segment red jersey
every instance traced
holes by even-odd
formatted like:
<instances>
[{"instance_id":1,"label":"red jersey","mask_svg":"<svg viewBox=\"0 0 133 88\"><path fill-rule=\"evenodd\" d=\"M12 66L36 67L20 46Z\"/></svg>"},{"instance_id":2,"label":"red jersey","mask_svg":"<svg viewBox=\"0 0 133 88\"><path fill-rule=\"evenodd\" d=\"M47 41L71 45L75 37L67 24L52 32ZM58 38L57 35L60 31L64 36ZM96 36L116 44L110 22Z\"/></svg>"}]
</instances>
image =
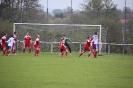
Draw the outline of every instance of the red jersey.
<instances>
[{"instance_id":1,"label":"red jersey","mask_svg":"<svg viewBox=\"0 0 133 88\"><path fill-rule=\"evenodd\" d=\"M31 40L31 37L28 35L27 34L24 38L24 43L26 43L30 44Z\"/></svg>"},{"instance_id":2,"label":"red jersey","mask_svg":"<svg viewBox=\"0 0 133 88\"><path fill-rule=\"evenodd\" d=\"M15 42L19 40L18 39L16 35L14 33L13 37L15 41Z\"/></svg>"},{"instance_id":3,"label":"red jersey","mask_svg":"<svg viewBox=\"0 0 133 88\"><path fill-rule=\"evenodd\" d=\"M84 47L90 47L91 40L89 38L88 40L87 38L86 43Z\"/></svg>"},{"instance_id":4,"label":"red jersey","mask_svg":"<svg viewBox=\"0 0 133 88\"><path fill-rule=\"evenodd\" d=\"M1 39L1 45L6 45L6 36L3 36Z\"/></svg>"},{"instance_id":5,"label":"red jersey","mask_svg":"<svg viewBox=\"0 0 133 88\"><path fill-rule=\"evenodd\" d=\"M60 43L60 49L66 48L65 43L65 41L63 39Z\"/></svg>"},{"instance_id":6,"label":"red jersey","mask_svg":"<svg viewBox=\"0 0 133 88\"><path fill-rule=\"evenodd\" d=\"M38 38L37 37L34 43L35 46L39 46L40 42L40 39Z\"/></svg>"},{"instance_id":7,"label":"red jersey","mask_svg":"<svg viewBox=\"0 0 133 88\"><path fill-rule=\"evenodd\" d=\"M88 39L87 38L86 43L84 46L84 51L90 51L90 47L91 41L92 40Z\"/></svg>"}]
</instances>

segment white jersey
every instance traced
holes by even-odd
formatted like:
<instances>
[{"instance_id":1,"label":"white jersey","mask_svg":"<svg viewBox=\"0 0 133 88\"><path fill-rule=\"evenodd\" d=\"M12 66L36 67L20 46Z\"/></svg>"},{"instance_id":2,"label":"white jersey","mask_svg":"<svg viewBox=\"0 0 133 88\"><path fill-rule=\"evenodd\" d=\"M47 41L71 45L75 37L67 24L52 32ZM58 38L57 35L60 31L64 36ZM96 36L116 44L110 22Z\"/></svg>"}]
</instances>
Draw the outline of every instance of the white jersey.
<instances>
[{"instance_id":1,"label":"white jersey","mask_svg":"<svg viewBox=\"0 0 133 88\"><path fill-rule=\"evenodd\" d=\"M94 44L98 44L98 35L95 34L95 36L94 34L92 38L94 39L91 41L94 41Z\"/></svg>"},{"instance_id":2,"label":"white jersey","mask_svg":"<svg viewBox=\"0 0 133 88\"><path fill-rule=\"evenodd\" d=\"M7 42L8 42L8 46L13 46L13 43L15 43L15 41L13 37L9 38Z\"/></svg>"}]
</instances>

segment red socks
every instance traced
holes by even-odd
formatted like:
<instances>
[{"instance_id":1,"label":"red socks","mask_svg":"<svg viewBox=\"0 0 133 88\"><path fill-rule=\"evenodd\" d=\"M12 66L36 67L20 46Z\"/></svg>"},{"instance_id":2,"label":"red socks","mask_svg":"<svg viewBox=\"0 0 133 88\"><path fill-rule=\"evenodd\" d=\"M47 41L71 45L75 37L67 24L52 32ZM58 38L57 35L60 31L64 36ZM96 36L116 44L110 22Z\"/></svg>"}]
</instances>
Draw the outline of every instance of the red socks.
<instances>
[{"instance_id":1,"label":"red socks","mask_svg":"<svg viewBox=\"0 0 133 88\"><path fill-rule=\"evenodd\" d=\"M90 57L90 53L89 52L88 57Z\"/></svg>"},{"instance_id":2,"label":"red socks","mask_svg":"<svg viewBox=\"0 0 133 88\"><path fill-rule=\"evenodd\" d=\"M64 50L63 52L62 50L61 56L62 58L64 54ZM68 59L68 51L66 51L66 56Z\"/></svg>"},{"instance_id":3,"label":"red socks","mask_svg":"<svg viewBox=\"0 0 133 88\"><path fill-rule=\"evenodd\" d=\"M16 49L15 50L14 48L13 53L16 54Z\"/></svg>"},{"instance_id":4,"label":"red socks","mask_svg":"<svg viewBox=\"0 0 133 88\"><path fill-rule=\"evenodd\" d=\"M64 54L64 53L62 50L61 55L62 58Z\"/></svg>"},{"instance_id":5,"label":"red socks","mask_svg":"<svg viewBox=\"0 0 133 88\"><path fill-rule=\"evenodd\" d=\"M66 56L68 59L68 52L66 50Z\"/></svg>"},{"instance_id":6,"label":"red socks","mask_svg":"<svg viewBox=\"0 0 133 88\"><path fill-rule=\"evenodd\" d=\"M25 53L25 47L23 50L23 53Z\"/></svg>"},{"instance_id":7,"label":"red socks","mask_svg":"<svg viewBox=\"0 0 133 88\"><path fill-rule=\"evenodd\" d=\"M79 56L79 58L82 54L83 56L83 52L81 52Z\"/></svg>"},{"instance_id":8,"label":"red socks","mask_svg":"<svg viewBox=\"0 0 133 88\"><path fill-rule=\"evenodd\" d=\"M94 57L98 56L97 55L97 51L94 52Z\"/></svg>"},{"instance_id":9,"label":"red socks","mask_svg":"<svg viewBox=\"0 0 133 88\"><path fill-rule=\"evenodd\" d=\"M35 50L35 55L38 55L40 51L39 50Z\"/></svg>"},{"instance_id":10,"label":"red socks","mask_svg":"<svg viewBox=\"0 0 133 88\"><path fill-rule=\"evenodd\" d=\"M10 50L9 49L6 53L7 57L10 53Z\"/></svg>"},{"instance_id":11,"label":"red socks","mask_svg":"<svg viewBox=\"0 0 133 88\"><path fill-rule=\"evenodd\" d=\"M6 52L6 50L3 50L3 56Z\"/></svg>"},{"instance_id":12,"label":"red socks","mask_svg":"<svg viewBox=\"0 0 133 88\"><path fill-rule=\"evenodd\" d=\"M29 49L29 53L31 53L31 49Z\"/></svg>"}]
</instances>

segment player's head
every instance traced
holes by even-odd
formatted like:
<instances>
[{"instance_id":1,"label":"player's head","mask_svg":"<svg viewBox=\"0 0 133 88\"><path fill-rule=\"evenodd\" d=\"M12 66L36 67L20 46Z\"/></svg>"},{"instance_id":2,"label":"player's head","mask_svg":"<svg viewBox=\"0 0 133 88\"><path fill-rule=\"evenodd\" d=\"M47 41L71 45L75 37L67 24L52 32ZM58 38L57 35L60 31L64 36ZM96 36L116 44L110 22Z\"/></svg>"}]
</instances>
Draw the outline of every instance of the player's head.
<instances>
[{"instance_id":1,"label":"player's head","mask_svg":"<svg viewBox=\"0 0 133 88\"><path fill-rule=\"evenodd\" d=\"M17 34L16 30L14 33L15 34Z\"/></svg>"},{"instance_id":2,"label":"player's head","mask_svg":"<svg viewBox=\"0 0 133 88\"><path fill-rule=\"evenodd\" d=\"M27 32L26 35L29 35L29 32Z\"/></svg>"},{"instance_id":3,"label":"player's head","mask_svg":"<svg viewBox=\"0 0 133 88\"><path fill-rule=\"evenodd\" d=\"M63 35L63 38L67 37L65 36L67 35Z\"/></svg>"},{"instance_id":4,"label":"player's head","mask_svg":"<svg viewBox=\"0 0 133 88\"><path fill-rule=\"evenodd\" d=\"M89 37L88 35L87 39L91 38Z\"/></svg>"},{"instance_id":5,"label":"player's head","mask_svg":"<svg viewBox=\"0 0 133 88\"><path fill-rule=\"evenodd\" d=\"M7 36L7 33L4 33L4 36Z\"/></svg>"},{"instance_id":6,"label":"player's head","mask_svg":"<svg viewBox=\"0 0 133 88\"><path fill-rule=\"evenodd\" d=\"M37 38L40 38L40 35L37 35Z\"/></svg>"},{"instance_id":7,"label":"player's head","mask_svg":"<svg viewBox=\"0 0 133 88\"><path fill-rule=\"evenodd\" d=\"M96 35L99 33L95 32L95 36Z\"/></svg>"},{"instance_id":8,"label":"player's head","mask_svg":"<svg viewBox=\"0 0 133 88\"><path fill-rule=\"evenodd\" d=\"M10 36L13 37L13 35Z\"/></svg>"}]
</instances>

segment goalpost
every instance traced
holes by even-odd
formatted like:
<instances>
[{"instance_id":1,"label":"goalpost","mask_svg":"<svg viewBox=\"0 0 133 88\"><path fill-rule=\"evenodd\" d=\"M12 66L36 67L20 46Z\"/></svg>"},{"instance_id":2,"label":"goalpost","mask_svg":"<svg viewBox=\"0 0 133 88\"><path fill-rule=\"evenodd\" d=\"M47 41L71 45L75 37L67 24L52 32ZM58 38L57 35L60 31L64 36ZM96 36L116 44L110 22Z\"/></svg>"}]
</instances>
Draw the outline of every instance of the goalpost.
<instances>
[{"instance_id":1,"label":"goalpost","mask_svg":"<svg viewBox=\"0 0 133 88\"><path fill-rule=\"evenodd\" d=\"M38 33L41 37L41 45L42 51L47 51L54 52L58 51L59 52L57 48L58 47L59 47L60 38L61 38L63 34L64 34L73 41L72 42L73 45L71 47L73 52L74 51L80 51L80 53L83 48L83 46L87 37L92 37L93 33L94 34L97 30L99 34L99 39L102 43L102 26L100 25L95 25L79 24L48 24L32 23L14 23L13 26L13 32L17 31L16 32L18 33L18 37L21 42L20 41L20 45L19 43L18 46L17 50L22 50L22 42L24 37L26 33L26 32L30 32L29 33L32 37L32 41L36 40L35 39L35 37ZM101 45L103 44L100 44L99 50L99 54L101 54L101 47L102 49ZM79 49L76 49L77 48Z\"/></svg>"}]
</instances>

